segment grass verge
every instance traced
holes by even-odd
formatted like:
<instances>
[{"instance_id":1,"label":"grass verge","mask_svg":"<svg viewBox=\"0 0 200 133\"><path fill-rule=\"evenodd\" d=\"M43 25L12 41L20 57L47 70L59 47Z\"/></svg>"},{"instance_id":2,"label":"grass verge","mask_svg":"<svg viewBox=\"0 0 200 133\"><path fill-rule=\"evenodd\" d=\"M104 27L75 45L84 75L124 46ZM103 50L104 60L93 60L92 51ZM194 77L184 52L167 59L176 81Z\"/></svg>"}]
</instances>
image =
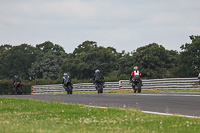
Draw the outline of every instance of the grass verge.
<instances>
[{"instance_id":1,"label":"grass verge","mask_svg":"<svg viewBox=\"0 0 200 133\"><path fill-rule=\"evenodd\" d=\"M200 131L200 119L193 118L189 118L174 116L167 116L151 114L142 113L141 111L133 109L107 108L99 108L87 107L83 105L65 104L60 103L56 102L48 102L31 100L23 99L18 99L0 98L0 126L1 132L6 133L18 132L22 133L39 132L57 133L72 132L97 132L95 133L104 132L127 132L131 132L144 133L152 132L157 133L164 132L168 133L175 132L181 133L185 132L189 132L196 133Z\"/></svg>"}]
</instances>

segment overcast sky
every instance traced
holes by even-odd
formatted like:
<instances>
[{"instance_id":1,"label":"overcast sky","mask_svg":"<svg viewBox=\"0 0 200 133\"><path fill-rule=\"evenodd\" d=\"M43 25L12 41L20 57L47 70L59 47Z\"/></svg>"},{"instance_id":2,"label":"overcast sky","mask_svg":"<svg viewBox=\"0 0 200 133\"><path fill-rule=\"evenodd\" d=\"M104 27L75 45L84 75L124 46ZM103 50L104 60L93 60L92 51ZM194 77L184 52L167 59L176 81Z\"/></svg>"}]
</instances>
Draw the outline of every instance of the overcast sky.
<instances>
[{"instance_id":1,"label":"overcast sky","mask_svg":"<svg viewBox=\"0 0 200 133\"><path fill-rule=\"evenodd\" d=\"M147 45L154 42L165 47L167 49L180 51L180 45L187 43L192 43L188 36L193 35L200 35L200 0L0 0L0 45L6 44L17 45L24 43L33 45L40 44L46 41L51 41L52 43L61 45L67 53L71 53L78 45L87 40L92 41L96 41L98 46L111 47L115 47L119 53L123 50L130 52L135 50L139 47Z\"/></svg>"}]
</instances>

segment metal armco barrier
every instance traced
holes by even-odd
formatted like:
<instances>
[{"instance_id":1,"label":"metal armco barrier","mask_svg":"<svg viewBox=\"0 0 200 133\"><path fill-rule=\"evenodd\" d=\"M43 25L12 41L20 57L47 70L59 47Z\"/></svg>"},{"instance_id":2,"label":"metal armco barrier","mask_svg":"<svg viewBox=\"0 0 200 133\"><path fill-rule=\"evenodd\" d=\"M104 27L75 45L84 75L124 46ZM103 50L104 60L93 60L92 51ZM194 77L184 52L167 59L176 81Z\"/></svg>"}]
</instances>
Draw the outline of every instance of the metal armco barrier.
<instances>
[{"instance_id":1,"label":"metal armco barrier","mask_svg":"<svg viewBox=\"0 0 200 133\"><path fill-rule=\"evenodd\" d=\"M174 78L156 79L143 80L142 79L143 83L142 89L199 89L200 87L200 85L198 85L198 81L197 77L193 77L195 78ZM63 84L57 84L53 85L36 85L32 86L32 93L41 93L58 92L63 92L65 91L62 85ZM104 90L131 90L132 88L130 82L129 84L129 80L121 80L118 82L105 82L104 86L105 86ZM80 83L76 84L73 84L73 91L96 91L95 87L93 83Z\"/></svg>"},{"instance_id":2,"label":"metal armco barrier","mask_svg":"<svg viewBox=\"0 0 200 133\"><path fill-rule=\"evenodd\" d=\"M142 84L143 83L142 89L198 89L200 88L200 84L199 86L198 83L199 81L197 77L193 77L195 78L170 78L160 79L156 79L142 80ZM132 89L128 80L121 80L121 89L124 90Z\"/></svg>"},{"instance_id":3,"label":"metal armco barrier","mask_svg":"<svg viewBox=\"0 0 200 133\"><path fill-rule=\"evenodd\" d=\"M54 85L36 85L32 86L32 93L42 93L57 92L65 92L65 91L62 84L56 84ZM95 86L93 83L80 83L76 84L73 84L73 91L96 91ZM104 86L105 86L104 90L119 90L119 82L105 82Z\"/></svg>"}]
</instances>

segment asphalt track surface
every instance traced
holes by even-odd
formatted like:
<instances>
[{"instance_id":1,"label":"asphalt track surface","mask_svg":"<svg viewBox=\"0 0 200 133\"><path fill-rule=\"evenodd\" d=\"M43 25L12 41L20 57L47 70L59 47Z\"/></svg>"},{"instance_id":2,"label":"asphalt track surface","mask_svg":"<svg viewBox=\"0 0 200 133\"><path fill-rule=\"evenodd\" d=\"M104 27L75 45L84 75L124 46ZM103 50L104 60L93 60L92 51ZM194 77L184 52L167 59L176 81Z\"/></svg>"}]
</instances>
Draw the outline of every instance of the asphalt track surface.
<instances>
[{"instance_id":1,"label":"asphalt track surface","mask_svg":"<svg viewBox=\"0 0 200 133\"><path fill-rule=\"evenodd\" d=\"M180 115L184 115L198 117L200 118L200 93L170 92L156 92L152 93L115 93L93 94L74 94L70 95L64 94L44 94L22 95L1 95L0 97L15 98L21 98L38 100L47 101L54 101L58 102L67 103L80 104L93 106L108 107L132 108L135 108L144 111L150 111L154 112L167 113Z\"/></svg>"}]
</instances>

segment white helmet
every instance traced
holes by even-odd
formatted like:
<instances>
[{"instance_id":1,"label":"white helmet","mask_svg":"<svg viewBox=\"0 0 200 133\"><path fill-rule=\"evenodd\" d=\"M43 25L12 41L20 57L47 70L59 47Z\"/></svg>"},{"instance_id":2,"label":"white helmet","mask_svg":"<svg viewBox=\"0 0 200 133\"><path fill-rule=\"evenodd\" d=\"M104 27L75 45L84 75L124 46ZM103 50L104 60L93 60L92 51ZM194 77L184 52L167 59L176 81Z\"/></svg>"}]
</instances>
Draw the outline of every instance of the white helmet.
<instances>
[{"instance_id":1,"label":"white helmet","mask_svg":"<svg viewBox=\"0 0 200 133\"><path fill-rule=\"evenodd\" d=\"M65 73L64 72L64 76L67 76L69 74Z\"/></svg>"},{"instance_id":2,"label":"white helmet","mask_svg":"<svg viewBox=\"0 0 200 133\"><path fill-rule=\"evenodd\" d=\"M134 66L134 70L138 70L138 67L136 66Z\"/></svg>"},{"instance_id":3,"label":"white helmet","mask_svg":"<svg viewBox=\"0 0 200 133\"><path fill-rule=\"evenodd\" d=\"M100 72L98 69L94 71L96 72L94 73Z\"/></svg>"}]
</instances>

